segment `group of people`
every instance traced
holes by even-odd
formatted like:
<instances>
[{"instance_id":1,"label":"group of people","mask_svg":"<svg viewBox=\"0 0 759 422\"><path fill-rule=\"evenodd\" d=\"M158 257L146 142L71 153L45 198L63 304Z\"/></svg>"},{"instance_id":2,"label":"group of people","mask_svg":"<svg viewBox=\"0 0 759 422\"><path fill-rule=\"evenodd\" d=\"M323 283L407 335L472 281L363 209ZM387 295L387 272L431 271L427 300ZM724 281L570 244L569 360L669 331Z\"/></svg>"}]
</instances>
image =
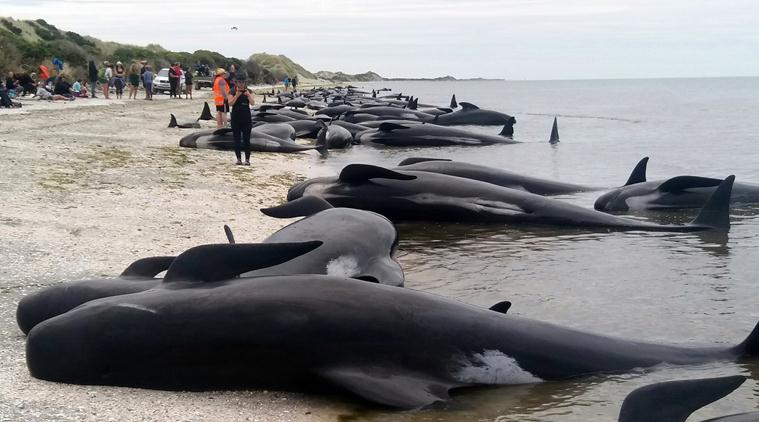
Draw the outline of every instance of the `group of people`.
<instances>
[{"instance_id":1,"label":"group of people","mask_svg":"<svg viewBox=\"0 0 759 422\"><path fill-rule=\"evenodd\" d=\"M284 92L288 92L291 85L293 93L297 90L298 80L297 76L293 77L292 79L288 76L286 76L283 81L284 87Z\"/></svg>"},{"instance_id":2,"label":"group of people","mask_svg":"<svg viewBox=\"0 0 759 422\"><path fill-rule=\"evenodd\" d=\"M218 68L215 73L213 88L214 96L214 102L217 112L217 128L226 127L227 113L230 113L230 122L234 141L236 160L236 165L250 165L250 142L252 126L250 107L256 103L254 95L247 85L247 74L243 71L236 71L234 64L230 66L229 71L223 68ZM244 151L245 161L241 160Z\"/></svg>"},{"instance_id":3,"label":"group of people","mask_svg":"<svg viewBox=\"0 0 759 422\"><path fill-rule=\"evenodd\" d=\"M152 100L154 73L151 66L146 61L134 62L127 69L121 61L117 61L115 65L106 60L103 64L102 73L93 60L90 60L88 64L88 74L90 82L93 88L91 98L97 98L95 87L100 79L102 81L101 86L102 94L105 99L110 99L111 86L115 89L116 99L123 98L124 88L128 88L128 99L137 99L137 94L141 82L145 90L145 100Z\"/></svg>"}]
</instances>

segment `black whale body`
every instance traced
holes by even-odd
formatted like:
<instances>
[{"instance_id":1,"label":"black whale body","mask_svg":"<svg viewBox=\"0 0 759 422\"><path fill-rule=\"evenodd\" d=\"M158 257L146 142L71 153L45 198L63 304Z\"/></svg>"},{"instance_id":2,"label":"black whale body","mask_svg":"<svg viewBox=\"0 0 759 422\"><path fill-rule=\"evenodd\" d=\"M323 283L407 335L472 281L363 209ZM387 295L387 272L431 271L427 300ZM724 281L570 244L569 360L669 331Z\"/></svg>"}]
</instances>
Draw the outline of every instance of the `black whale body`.
<instances>
[{"instance_id":1,"label":"black whale body","mask_svg":"<svg viewBox=\"0 0 759 422\"><path fill-rule=\"evenodd\" d=\"M34 327L27 338L27 363L32 376L49 381L175 389L208 389L250 387L296 389L308 384L324 388L333 384L375 403L404 408L417 408L448 399L448 390L468 386L517 384L584 377L595 374L624 372L666 363L684 365L720 360L737 360L755 356L759 349L759 327L744 341L736 346L687 347L652 344L593 334L476 307L427 293L330 276L300 275L260 277L250 281L210 279L204 282L174 276L170 285L139 293L95 300ZM188 251L195 265L181 276L188 277L200 270L206 260L193 249Z\"/></svg>"},{"instance_id":2,"label":"black whale body","mask_svg":"<svg viewBox=\"0 0 759 422\"><path fill-rule=\"evenodd\" d=\"M319 197L337 207L357 208L376 212L394 221L414 220L439 221L464 221L518 224L534 224L623 230L680 231L695 231L715 229L725 230L729 228L729 205L730 187L735 177L728 177L693 222L686 225L660 225L606 214L535 194L475 180L441 174L419 171L392 170L370 165L352 164L345 167L338 177L323 177L306 180L291 187L287 199L291 200L310 195Z\"/></svg>"}]
</instances>

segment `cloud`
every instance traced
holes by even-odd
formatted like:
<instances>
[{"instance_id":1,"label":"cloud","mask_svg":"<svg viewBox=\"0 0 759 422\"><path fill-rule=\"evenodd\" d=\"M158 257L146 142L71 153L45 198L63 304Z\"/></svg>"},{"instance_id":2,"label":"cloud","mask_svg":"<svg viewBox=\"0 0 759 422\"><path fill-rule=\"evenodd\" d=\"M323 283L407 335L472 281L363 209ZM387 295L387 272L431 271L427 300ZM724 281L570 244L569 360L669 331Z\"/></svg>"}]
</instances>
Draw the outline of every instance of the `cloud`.
<instances>
[{"instance_id":1,"label":"cloud","mask_svg":"<svg viewBox=\"0 0 759 422\"><path fill-rule=\"evenodd\" d=\"M328 69L355 72L374 70L389 76L435 76L450 74L461 77L479 76L524 79L550 79L596 77L759 75L759 59L754 52L759 50L759 6L748 0L729 0L717 3L705 0L640 0L633 2L618 0L471 0L382 0L299 0L248 3L242 8L237 1L219 0L214 2L134 0L127 4L120 1L67 0L48 1L32 0L22 2L0 0L0 10L17 18L43 18L57 26L103 39L136 44L158 43L172 50L210 49L241 58L260 51L285 54L312 70Z\"/></svg>"}]
</instances>

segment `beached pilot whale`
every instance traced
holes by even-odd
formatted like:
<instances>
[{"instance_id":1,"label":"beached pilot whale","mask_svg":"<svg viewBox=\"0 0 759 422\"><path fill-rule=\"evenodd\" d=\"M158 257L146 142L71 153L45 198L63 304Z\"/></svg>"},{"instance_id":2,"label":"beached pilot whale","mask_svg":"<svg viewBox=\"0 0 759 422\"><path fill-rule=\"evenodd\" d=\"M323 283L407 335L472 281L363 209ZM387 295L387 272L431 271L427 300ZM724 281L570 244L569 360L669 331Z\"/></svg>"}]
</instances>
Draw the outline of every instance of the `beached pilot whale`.
<instances>
[{"instance_id":1,"label":"beached pilot whale","mask_svg":"<svg viewBox=\"0 0 759 422\"><path fill-rule=\"evenodd\" d=\"M103 297L134 293L147 290L158 286L162 280L153 277L169 268L175 257L171 256L160 256L140 259L131 264L116 278L107 278L81 281L54 285L23 297L19 302L16 314L17 323L22 332L26 334L35 326L43 321L66 312L86 302Z\"/></svg>"},{"instance_id":2,"label":"beached pilot whale","mask_svg":"<svg viewBox=\"0 0 759 422\"><path fill-rule=\"evenodd\" d=\"M264 239L263 244L299 242L310 240L323 242L321 246L284 263L245 273L243 277L254 277L264 275L318 274L336 275L396 286L402 286L404 282L403 270L393 257L397 243L397 233L393 225L386 218L374 213L347 208L335 209L324 201L314 197L308 198L261 210L267 215L280 218L307 217L288 225ZM69 311L82 304L95 299L139 292L160 286L163 279L153 277L168 269L174 259L173 255L140 259L131 264L119 277L69 282L54 285L28 295L21 299L17 308L17 322L22 332L27 333L36 325L43 321ZM229 243L234 243L234 237L229 227L224 226Z\"/></svg>"},{"instance_id":3,"label":"beached pilot whale","mask_svg":"<svg viewBox=\"0 0 759 422\"><path fill-rule=\"evenodd\" d=\"M511 125L513 135L513 126L516 122L515 118L504 113L488 110L481 109L473 104L465 102L458 103L462 108L451 113L447 113L442 115L436 116L432 122L436 124L445 126L454 125Z\"/></svg>"},{"instance_id":4,"label":"beached pilot whale","mask_svg":"<svg viewBox=\"0 0 759 422\"><path fill-rule=\"evenodd\" d=\"M357 208L376 212L394 221L415 220L438 221L466 221L513 224L546 225L623 230L676 231L729 230L729 197L734 176L727 177L694 220L687 225L661 225L607 214L531 193L465 178L421 171L393 170L365 164L352 164L345 167L337 177L322 177L310 179L299 183L290 188L287 199L292 200L311 195L319 197L337 207Z\"/></svg>"},{"instance_id":5,"label":"beached pilot whale","mask_svg":"<svg viewBox=\"0 0 759 422\"><path fill-rule=\"evenodd\" d=\"M746 381L746 377L737 375L724 377L663 382L645 386L635 390L626 397L622 405L618 421L623 422L685 422L693 412L728 395ZM754 422L759 421L759 411L749 412L724 416L710 419L703 422Z\"/></svg>"},{"instance_id":6,"label":"beached pilot whale","mask_svg":"<svg viewBox=\"0 0 759 422\"><path fill-rule=\"evenodd\" d=\"M194 148L203 148L225 150L234 150L234 142L231 128L216 129L196 131L181 138L179 145L183 147ZM311 150L316 150L321 153L326 150L318 146L301 145L294 142L290 139L282 139L257 130L254 127L251 131L251 150L261 152L279 152L286 153L299 152Z\"/></svg>"},{"instance_id":7,"label":"beached pilot whale","mask_svg":"<svg viewBox=\"0 0 759 422\"><path fill-rule=\"evenodd\" d=\"M357 279L395 286L403 286L404 276L401 266L392 258L398 243L397 230L388 219L376 213L349 208L334 208L324 200L314 197L305 197L300 199L277 206L260 210L266 215L279 218L307 217L283 228L266 238L265 243L301 242L311 240L317 240L323 243L319 248L279 265L244 274L250 276L294 274L325 274Z\"/></svg>"},{"instance_id":8,"label":"beached pilot whale","mask_svg":"<svg viewBox=\"0 0 759 422\"><path fill-rule=\"evenodd\" d=\"M342 149L351 146L353 143L353 136L349 130L339 125L331 124L327 125L324 121L319 120L320 129L317 135L317 145L326 145L328 149Z\"/></svg>"},{"instance_id":9,"label":"beached pilot whale","mask_svg":"<svg viewBox=\"0 0 759 422\"><path fill-rule=\"evenodd\" d=\"M651 368L661 364L688 365L720 360L738 360L755 357L759 351L759 325L740 345L695 347L655 344L599 335L477 307L428 293L325 275L265 276L250 281L234 279L235 273L245 272L251 252L234 254L240 261L226 261L223 268L238 270L215 274L218 262L214 249L194 248L177 257L165 277L171 281L166 286L139 293L95 300L40 324L29 333L26 348L27 365L32 376L49 381L172 389L209 389L250 387L318 390L333 384L374 403L403 408L418 408L449 399L449 390L462 387L532 383ZM228 252L239 245L212 245Z\"/></svg>"},{"instance_id":10,"label":"beached pilot whale","mask_svg":"<svg viewBox=\"0 0 759 422\"><path fill-rule=\"evenodd\" d=\"M432 172L482 181L500 186L521 190L541 195L557 195L600 190L605 188L571 184L528 176L492 167L440 158L411 157L399 162L399 170Z\"/></svg>"},{"instance_id":11,"label":"beached pilot whale","mask_svg":"<svg viewBox=\"0 0 759 422\"><path fill-rule=\"evenodd\" d=\"M698 208L702 206L719 185L722 180L711 178L692 176L677 176L666 180L646 181L646 172L648 157L644 157L636 166L625 185L607 192L598 198L594 205L596 210L607 212L653 209L667 209ZM759 185L735 182L733 187L730 200L731 204L754 204L759 203Z\"/></svg>"},{"instance_id":12,"label":"beached pilot whale","mask_svg":"<svg viewBox=\"0 0 759 422\"><path fill-rule=\"evenodd\" d=\"M357 141L363 144L375 143L390 146L435 146L468 145L475 146L497 144L509 144L518 143L511 138L513 131L510 125L506 125L500 135L483 134L462 129L453 128L431 124L410 123L399 121L381 122L376 129L367 130L357 135Z\"/></svg>"},{"instance_id":13,"label":"beached pilot whale","mask_svg":"<svg viewBox=\"0 0 759 422\"><path fill-rule=\"evenodd\" d=\"M185 119L178 121L174 114L170 114L170 122L168 126L170 128L174 127L181 128L200 128L199 118L195 119Z\"/></svg>"}]
</instances>

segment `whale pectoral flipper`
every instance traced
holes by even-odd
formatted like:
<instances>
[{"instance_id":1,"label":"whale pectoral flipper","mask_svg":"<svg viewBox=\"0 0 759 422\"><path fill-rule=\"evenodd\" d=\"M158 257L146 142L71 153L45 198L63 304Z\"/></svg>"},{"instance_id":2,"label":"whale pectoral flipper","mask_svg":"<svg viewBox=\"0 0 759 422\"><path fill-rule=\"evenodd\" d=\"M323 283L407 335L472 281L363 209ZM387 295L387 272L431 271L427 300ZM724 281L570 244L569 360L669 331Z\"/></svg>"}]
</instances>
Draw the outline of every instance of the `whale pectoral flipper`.
<instances>
[{"instance_id":1,"label":"whale pectoral flipper","mask_svg":"<svg viewBox=\"0 0 759 422\"><path fill-rule=\"evenodd\" d=\"M395 130L410 129L409 126L393 123L381 123L378 128L379 131L388 132Z\"/></svg>"},{"instance_id":2,"label":"whale pectoral flipper","mask_svg":"<svg viewBox=\"0 0 759 422\"><path fill-rule=\"evenodd\" d=\"M344 167L339 176L339 181L346 183L361 183L373 178L379 178L399 180L412 180L417 178L416 176L403 174L398 172L381 167L364 164L349 164L348 166Z\"/></svg>"},{"instance_id":3,"label":"whale pectoral flipper","mask_svg":"<svg viewBox=\"0 0 759 422\"><path fill-rule=\"evenodd\" d=\"M221 128L216 130L211 134L216 135L222 135L233 132L231 128Z\"/></svg>"},{"instance_id":4,"label":"whale pectoral flipper","mask_svg":"<svg viewBox=\"0 0 759 422\"><path fill-rule=\"evenodd\" d=\"M513 304L509 301L502 301L495 304L489 308L492 311L499 312L497 313L507 314L508 311L512 305Z\"/></svg>"},{"instance_id":5,"label":"whale pectoral flipper","mask_svg":"<svg viewBox=\"0 0 759 422\"><path fill-rule=\"evenodd\" d=\"M448 159L438 158L416 157L410 157L401 161L398 165L399 167L401 166L405 166L415 164L420 162L439 161L445 161L450 162L454 160Z\"/></svg>"},{"instance_id":6,"label":"whale pectoral flipper","mask_svg":"<svg viewBox=\"0 0 759 422\"><path fill-rule=\"evenodd\" d=\"M687 189L697 188L712 187L718 186L723 181L719 179L691 176L678 176L669 179L657 187L659 191L673 193L679 193Z\"/></svg>"},{"instance_id":7,"label":"whale pectoral flipper","mask_svg":"<svg viewBox=\"0 0 759 422\"><path fill-rule=\"evenodd\" d=\"M646 177L647 163L650 157L644 157L636 164L624 186L632 185L633 184L646 182Z\"/></svg>"},{"instance_id":8,"label":"whale pectoral flipper","mask_svg":"<svg viewBox=\"0 0 759 422\"><path fill-rule=\"evenodd\" d=\"M123 278L153 278L158 274L168 269L174 260L175 256L159 256L153 257L143 258L135 261L126 268L119 276Z\"/></svg>"},{"instance_id":9,"label":"whale pectoral flipper","mask_svg":"<svg viewBox=\"0 0 759 422\"><path fill-rule=\"evenodd\" d=\"M419 409L440 402L447 402L450 398L448 394L449 389L465 385L452 382L434 379L426 375L403 371L389 371L385 368L377 367L368 368L358 367L345 367L319 371L320 375L335 384L342 387L355 394L373 402L393 407L408 409Z\"/></svg>"},{"instance_id":10,"label":"whale pectoral flipper","mask_svg":"<svg viewBox=\"0 0 759 422\"><path fill-rule=\"evenodd\" d=\"M684 422L695 411L726 396L739 387L747 379L743 376L730 376L717 378L664 382L646 386L636 389L626 397L622 405L618 421L623 422Z\"/></svg>"},{"instance_id":11,"label":"whale pectoral flipper","mask_svg":"<svg viewBox=\"0 0 759 422\"><path fill-rule=\"evenodd\" d=\"M175 259L167 271L164 282L183 281L213 282L227 280L249 271L281 264L311 251L322 245L322 241L308 241L310 242L290 243L247 244L213 244L197 246L182 253Z\"/></svg>"},{"instance_id":12,"label":"whale pectoral flipper","mask_svg":"<svg viewBox=\"0 0 759 422\"><path fill-rule=\"evenodd\" d=\"M278 218L291 218L312 215L327 209L333 208L331 204L330 204L322 198L310 195L307 195L302 197L275 207L263 208L259 211L268 216Z\"/></svg>"}]
</instances>

